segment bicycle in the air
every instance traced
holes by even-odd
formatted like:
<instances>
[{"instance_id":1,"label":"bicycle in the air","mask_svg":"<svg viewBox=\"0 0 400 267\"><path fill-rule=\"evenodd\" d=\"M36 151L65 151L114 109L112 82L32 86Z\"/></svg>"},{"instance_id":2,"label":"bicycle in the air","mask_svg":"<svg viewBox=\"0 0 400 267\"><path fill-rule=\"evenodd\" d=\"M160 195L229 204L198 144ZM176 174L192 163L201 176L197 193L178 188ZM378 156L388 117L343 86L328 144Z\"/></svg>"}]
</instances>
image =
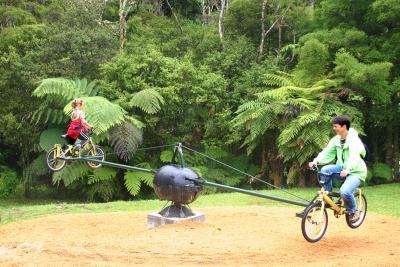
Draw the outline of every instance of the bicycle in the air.
<instances>
[{"instance_id":1,"label":"bicycle in the air","mask_svg":"<svg viewBox=\"0 0 400 267\"><path fill-rule=\"evenodd\" d=\"M48 167L51 171L57 172L61 170L65 167L66 163L83 156L85 157L103 161L105 160L105 154L102 148L98 146L93 142L92 137L92 130L89 130L88 134L89 138L88 142L86 142L82 148L80 145L69 145L63 150L61 144L56 144L47 152L46 157L46 163ZM101 163L86 161L87 165L91 168L98 168L102 166ZM60 137L65 138L65 134Z\"/></svg>"},{"instance_id":2,"label":"bicycle in the air","mask_svg":"<svg viewBox=\"0 0 400 267\"><path fill-rule=\"evenodd\" d=\"M310 242L317 242L323 237L327 229L328 223L328 216L327 209L332 209L335 217L339 219L343 214L346 218L347 225L351 228L357 228L363 224L367 211L367 201L361 189L358 189L353 193L357 203L359 215L359 219L353 222L350 219L350 215L345 207L344 202L339 193L325 191L324 186L326 181L321 177L321 173L316 167L312 170L317 172L317 176L318 182L321 188L316 197L311 201L309 206L307 206L303 213L301 227L304 238Z\"/></svg>"}]
</instances>

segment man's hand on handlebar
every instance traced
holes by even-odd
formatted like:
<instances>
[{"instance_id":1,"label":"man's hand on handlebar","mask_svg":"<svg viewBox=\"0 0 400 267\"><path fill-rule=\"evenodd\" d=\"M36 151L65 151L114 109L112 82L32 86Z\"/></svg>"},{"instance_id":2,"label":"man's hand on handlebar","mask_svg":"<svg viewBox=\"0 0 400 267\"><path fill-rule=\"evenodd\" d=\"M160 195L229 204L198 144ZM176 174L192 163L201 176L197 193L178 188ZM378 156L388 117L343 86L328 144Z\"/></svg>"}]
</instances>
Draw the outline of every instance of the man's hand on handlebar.
<instances>
[{"instance_id":1,"label":"man's hand on handlebar","mask_svg":"<svg viewBox=\"0 0 400 267\"><path fill-rule=\"evenodd\" d=\"M308 164L310 169L316 169L317 167L317 162L315 161L311 161L313 162L309 162L309 164Z\"/></svg>"}]
</instances>

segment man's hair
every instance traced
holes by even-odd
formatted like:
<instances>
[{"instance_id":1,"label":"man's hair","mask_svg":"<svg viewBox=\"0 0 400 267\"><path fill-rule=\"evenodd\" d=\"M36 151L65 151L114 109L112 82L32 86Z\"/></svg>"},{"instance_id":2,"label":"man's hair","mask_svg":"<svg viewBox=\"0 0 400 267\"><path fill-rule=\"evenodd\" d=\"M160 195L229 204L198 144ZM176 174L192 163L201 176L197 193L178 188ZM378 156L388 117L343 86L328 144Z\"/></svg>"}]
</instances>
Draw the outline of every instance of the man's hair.
<instances>
[{"instance_id":1,"label":"man's hair","mask_svg":"<svg viewBox=\"0 0 400 267\"><path fill-rule=\"evenodd\" d=\"M350 120L347 116L343 115L339 115L341 116L337 116L332 119L332 124L337 124L342 125L340 126L346 125L347 129L347 131L350 127Z\"/></svg>"}]
</instances>

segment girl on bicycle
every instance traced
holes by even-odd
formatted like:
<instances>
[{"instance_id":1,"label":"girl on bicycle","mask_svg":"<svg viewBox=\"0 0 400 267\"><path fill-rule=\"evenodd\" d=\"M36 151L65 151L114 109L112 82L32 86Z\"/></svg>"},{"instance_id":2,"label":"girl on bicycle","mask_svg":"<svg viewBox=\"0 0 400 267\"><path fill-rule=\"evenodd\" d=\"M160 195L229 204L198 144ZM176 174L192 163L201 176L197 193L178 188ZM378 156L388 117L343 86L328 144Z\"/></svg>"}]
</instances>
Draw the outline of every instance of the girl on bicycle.
<instances>
[{"instance_id":1,"label":"girl on bicycle","mask_svg":"<svg viewBox=\"0 0 400 267\"><path fill-rule=\"evenodd\" d=\"M66 137L68 144L72 145L75 144L77 138L81 139L81 141L78 145L78 150L82 147L88 142L89 138L87 135L88 129L93 129L93 126L85 120L85 114L83 110L84 104L82 99L77 98L72 101L72 106L73 110L71 116L71 123L69 124L67 133Z\"/></svg>"}]
</instances>

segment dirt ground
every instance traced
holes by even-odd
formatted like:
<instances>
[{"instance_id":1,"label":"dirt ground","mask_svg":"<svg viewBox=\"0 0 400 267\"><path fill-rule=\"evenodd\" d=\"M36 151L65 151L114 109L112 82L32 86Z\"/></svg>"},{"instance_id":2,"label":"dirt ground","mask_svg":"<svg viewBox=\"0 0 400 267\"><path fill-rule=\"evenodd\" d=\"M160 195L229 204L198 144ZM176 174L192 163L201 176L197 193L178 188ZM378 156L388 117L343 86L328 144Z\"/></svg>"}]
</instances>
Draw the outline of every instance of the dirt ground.
<instances>
[{"instance_id":1,"label":"dirt ground","mask_svg":"<svg viewBox=\"0 0 400 267\"><path fill-rule=\"evenodd\" d=\"M235 208L212 208L196 209L207 214L207 223L187 223L165 226L153 229L146 229L146 212L120 212L110 213L53 215L4 225L0 226L0 266L127 266L137 265L168 266L213 265L306 266L400 266L400 218L367 214L366 220L360 228L353 230L346 225L344 218L337 219L329 214L329 224L327 232L323 239L317 243L312 244L303 239L300 227L300 220L294 216L297 209L285 208L267 208L254 206Z\"/></svg>"}]
</instances>

